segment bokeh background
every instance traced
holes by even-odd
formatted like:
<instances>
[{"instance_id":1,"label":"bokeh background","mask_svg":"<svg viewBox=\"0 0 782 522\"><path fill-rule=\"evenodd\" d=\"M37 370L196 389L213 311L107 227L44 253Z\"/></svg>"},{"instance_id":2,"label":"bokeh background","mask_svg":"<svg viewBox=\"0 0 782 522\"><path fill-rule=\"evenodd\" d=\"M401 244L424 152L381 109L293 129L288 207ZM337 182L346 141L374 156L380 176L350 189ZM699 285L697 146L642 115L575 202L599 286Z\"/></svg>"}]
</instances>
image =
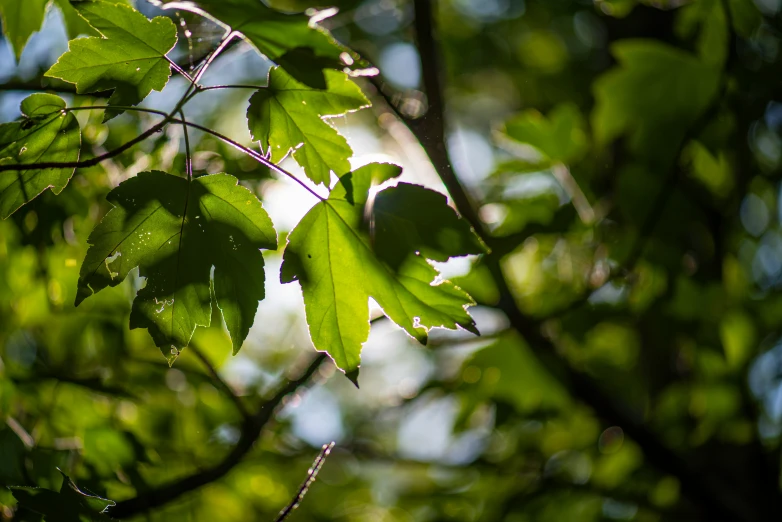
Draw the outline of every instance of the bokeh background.
<instances>
[{"instance_id":1,"label":"bokeh background","mask_svg":"<svg viewBox=\"0 0 782 522\"><path fill-rule=\"evenodd\" d=\"M228 476L138 520L229 521L270 520L291 499L321 445L335 440L336 447L293 520L388 521L478 521L705 520L724 501L749 520L769 520L778 505L782 395L782 207L779 203L782 127L779 0L676 1L592 0L439 0L435 11L442 64L447 148L451 166L476 203L508 287L498 286L482 258L460 258L439 266L445 275L470 292L479 304L471 309L482 335L436 331L424 348L387 320L376 320L363 351L359 390L327 362L310 386L290 396L247 459ZM182 127L173 127L98 167L79 169L67 189L56 197L47 192L0 225L0 477L57 490L62 468L82 486L113 500L128 498L217 462L239 439L241 417L196 355L187 349L170 369L145 331L127 329L130 301L143 282L137 275L73 308L76 284L89 233L108 208L104 195L119 182L144 170L184 170ZM404 166L403 180L446 191L423 146L405 123L425 119L429 110L411 0L346 0L321 24L380 70L379 77L356 79L374 103L370 109L331 120L355 150L352 166L390 160ZM235 357L220 320L197 331L193 344L247 404L255 404L313 358L299 285L279 283L280 252L266 254L267 293L244 347ZM8 43L0 41L0 121L18 118L20 100L39 88L56 89L72 105L100 105L100 99L68 94L66 86L41 77L67 46L69 36L62 12L53 5L17 64ZM211 137L192 132L195 171L232 173L258 193L283 238L316 201L310 194ZM244 116L251 91L214 90L188 104L188 117L252 147ZM148 16L170 16L180 29L173 60L189 66L213 49L224 29L187 11L164 11L140 0L134 5ZM103 125L101 111L79 111L85 145L97 154L127 141L155 121L155 116L127 113ZM270 64L243 42L226 52L208 71L204 84L263 84ZM573 372L626 413L651 439L636 440L571 378ZM551 344L542 348L529 340L499 304L509 298ZM188 84L175 76L163 93L153 92L142 105L170 111ZM320 6L306 0L269 0L271 6L293 12ZM14 499L0 489L0 518L14 519ZM693 472L705 485L706 497L688 494ZM676 457L673 465L660 461L656 443ZM285 159L284 168L302 175L295 162Z\"/></svg>"}]
</instances>

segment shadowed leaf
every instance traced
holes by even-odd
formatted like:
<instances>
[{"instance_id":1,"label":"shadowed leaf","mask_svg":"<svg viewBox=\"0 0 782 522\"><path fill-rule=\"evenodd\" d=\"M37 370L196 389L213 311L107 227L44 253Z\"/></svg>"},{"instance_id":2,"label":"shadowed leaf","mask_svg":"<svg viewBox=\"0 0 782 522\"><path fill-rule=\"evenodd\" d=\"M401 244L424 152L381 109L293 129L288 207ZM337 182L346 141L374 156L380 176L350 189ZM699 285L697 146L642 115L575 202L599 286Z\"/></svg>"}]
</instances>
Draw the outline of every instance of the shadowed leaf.
<instances>
[{"instance_id":1,"label":"shadowed leaf","mask_svg":"<svg viewBox=\"0 0 782 522\"><path fill-rule=\"evenodd\" d=\"M20 121L0 125L0 164L31 164L45 162L74 162L79 159L81 136L78 122L73 114L64 112L65 103L59 96L37 93L25 98L20 107L25 118ZM57 194L66 186L75 169L70 168L31 168L26 170L0 172L0 218L4 219L48 188Z\"/></svg>"},{"instance_id":2,"label":"shadowed leaf","mask_svg":"<svg viewBox=\"0 0 782 522\"><path fill-rule=\"evenodd\" d=\"M90 248L81 269L76 304L105 287L118 285L136 265L147 281L134 300L130 321L131 328L148 328L156 343L171 363L181 348L188 345L196 326L209 326L211 313L210 270L214 266L214 293L232 338L234 353L238 351L253 321L258 301L264 298L263 259L259 249L276 249L277 239L272 224L260 202L248 189L238 185L235 177L225 174L215 174L197 178L190 182L186 179L156 171L143 173L124 182L107 196L114 207L89 236Z\"/></svg>"}]
</instances>

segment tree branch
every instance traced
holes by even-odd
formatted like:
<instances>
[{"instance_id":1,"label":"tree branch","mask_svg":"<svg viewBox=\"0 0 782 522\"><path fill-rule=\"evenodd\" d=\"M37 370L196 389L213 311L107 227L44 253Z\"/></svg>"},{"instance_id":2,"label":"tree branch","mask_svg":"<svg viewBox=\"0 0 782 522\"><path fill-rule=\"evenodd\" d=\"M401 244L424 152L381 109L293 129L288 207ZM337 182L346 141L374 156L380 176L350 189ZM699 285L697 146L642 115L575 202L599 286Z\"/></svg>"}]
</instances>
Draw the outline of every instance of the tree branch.
<instances>
[{"instance_id":1,"label":"tree branch","mask_svg":"<svg viewBox=\"0 0 782 522\"><path fill-rule=\"evenodd\" d=\"M554 344L541 333L541 324L525 315L517 306L503 274L498 256L490 254L484 259L500 291L501 297L498 307L507 315L513 328L523 336L535 354L553 375L562 381L575 397L589 405L601 419L622 427L641 447L650 463L662 471L676 476L680 481L683 493L698 505L714 520L731 520L746 521L755 519L745 510L745 505L719 485L712 477L702 476L675 453L660 442L639 418L622 403L604 392L589 376L575 369L557 357ZM433 0L414 0L415 12L414 26L420 54L425 88L429 103L429 111L425 117L409 125L426 150L460 212L481 235L487 235L468 194L451 167L445 142L444 111L437 44L434 37L435 25L433 14Z\"/></svg>"},{"instance_id":2,"label":"tree branch","mask_svg":"<svg viewBox=\"0 0 782 522\"><path fill-rule=\"evenodd\" d=\"M309 488L315 480L320 470L325 463L326 459L329 455L336 443L332 442L323 446L319 454L308 471L307 477L298 490L296 494L288 505L283 509L275 520L275 522L283 522L299 505L308 491Z\"/></svg>"},{"instance_id":3,"label":"tree branch","mask_svg":"<svg viewBox=\"0 0 782 522\"><path fill-rule=\"evenodd\" d=\"M445 139L444 107L443 92L440 77L440 59L434 33L436 29L431 0L414 0L415 22L415 33L420 55L424 88L428 104L428 111L422 118L409 123L411 129L418 138L431 160L461 214L472 226L478 235L486 236L472 200L468 193L461 184L451 166Z\"/></svg>"},{"instance_id":4,"label":"tree branch","mask_svg":"<svg viewBox=\"0 0 782 522\"><path fill-rule=\"evenodd\" d=\"M201 362L207 370L219 389L233 402L237 409L245 420L250 419L251 416L241 399L226 382L222 378L214 367L200 350L191 344L188 348Z\"/></svg>"},{"instance_id":5,"label":"tree branch","mask_svg":"<svg viewBox=\"0 0 782 522\"><path fill-rule=\"evenodd\" d=\"M119 519L132 517L158 507L168 504L183 495L206 485L223 477L237 465L253 447L267 423L272 419L276 409L286 396L294 392L306 383L317 370L326 358L325 354L321 353L316 356L301 376L285 385L260 407L256 413L244 422L239 441L225 458L214 466L166 485L154 489L127 500L118 502L115 506L109 509L108 514L113 518Z\"/></svg>"}]
</instances>

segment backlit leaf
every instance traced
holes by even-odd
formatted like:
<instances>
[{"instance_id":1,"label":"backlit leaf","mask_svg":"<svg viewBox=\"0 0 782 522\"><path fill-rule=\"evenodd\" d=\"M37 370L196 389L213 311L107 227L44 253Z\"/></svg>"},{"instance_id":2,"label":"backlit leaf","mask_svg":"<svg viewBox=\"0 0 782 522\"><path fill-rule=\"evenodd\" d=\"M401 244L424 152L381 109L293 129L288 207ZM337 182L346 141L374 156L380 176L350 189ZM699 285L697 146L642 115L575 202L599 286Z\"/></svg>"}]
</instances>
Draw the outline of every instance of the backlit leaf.
<instances>
[{"instance_id":1,"label":"backlit leaf","mask_svg":"<svg viewBox=\"0 0 782 522\"><path fill-rule=\"evenodd\" d=\"M455 329L459 326L477 334L475 324L465 309L474 303L466 293L448 281L434 282L439 274L426 258L445 260L451 256L482 253L485 249L466 224L446 205L446 197L418 186L401 184L378 193L375 198L370 198L370 188L398 176L402 169L391 164L370 164L342 177L327 199L315 205L289 236L282 268L282 282L301 281L307 318L315 349L327 352L341 369L350 374L359 367L361 347L369 333L369 315L368 300L371 296L379 303L387 316L421 342L426 343L428 329L435 327ZM420 212L426 211L428 219L420 221Z\"/></svg>"},{"instance_id":2,"label":"backlit leaf","mask_svg":"<svg viewBox=\"0 0 782 522\"><path fill-rule=\"evenodd\" d=\"M13 50L17 61L21 58L22 52L31 35L40 30L43 22L48 0L0 0L0 18L2 22L2 28Z\"/></svg>"},{"instance_id":3,"label":"backlit leaf","mask_svg":"<svg viewBox=\"0 0 782 522\"><path fill-rule=\"evenodd\" d=\"M304 169L308 177L316 183L329 184L331 171L341 176L350 170L349 159L353 152L345 139L322 118L340 115L366 107L370 104L359 88L344 72L325 70L327 89L312 89L297 81L279 67L270 70L267 87L256 92L251 98L247 113L248 123L253 139L259 141L264 151L270 151L272 161L279 163L291 150L294 158Z\"/></svg>"},{"instance_id":4,"label":"backlit leaf","mask_svg":"<svg viewBox=\"0 0 782 522\"><path fill-rule=\"evenodd\" d=\"M79 158L81 139L79 125L74 115L63 111L66 105L60 97L49 94L35 93L22 101L21 108L24 118L19 121L0 125L0 164L31 164L43 162L75 162ZM33 168L26 170L0 172L0 218L6 218L24 204L30 201L49 187L56 195L65 187L73 174L74 168Z\"/></svg>"},{"instance_id":5,"label":"backlit leaf","mask_svg":"<svg viewBox=\"0 0 782 522\"><path fill-rule=\"evenodd\" d=\"M165 56L174 46L177 40L175 25L166 17L157 17L151 20L129 6L96 0L72 4L87 22L103 36L74 39L69 44L69 50L47 71L46 76L57 78L76 85L77 93L88 93L106 90L114 90L108 101L109 105L137 105L153 90L161 91L167 83L170 76L170 65ZM123 111L114 110L105 112L104 120L108 120Z\"/></svg>"},{"instance_id":6,"label":"backlit leaf","mask_svg":"<svg viewBox=\"0 0 782 522\"><path fill-rule=\"evenodd\" d=\"M136 265L147 284L138 293L133 305L130 321L131 328L148 328L156 343L171 362L189 342L196 326L209 326L211 313L210 272L214 266L214 293L232 338L234 353L239 350L254 319L258 301L264 298L263 258L259 249L276 249L277 239L271 221L257 198L247 189L238 185L235 177L225 174L213 174L189 180L157 171L143 173L122 183L107 196L114 206L89 237L90 248L81 269L76 304L105 287L118 285Z\"/></svg>"}]
</instances>

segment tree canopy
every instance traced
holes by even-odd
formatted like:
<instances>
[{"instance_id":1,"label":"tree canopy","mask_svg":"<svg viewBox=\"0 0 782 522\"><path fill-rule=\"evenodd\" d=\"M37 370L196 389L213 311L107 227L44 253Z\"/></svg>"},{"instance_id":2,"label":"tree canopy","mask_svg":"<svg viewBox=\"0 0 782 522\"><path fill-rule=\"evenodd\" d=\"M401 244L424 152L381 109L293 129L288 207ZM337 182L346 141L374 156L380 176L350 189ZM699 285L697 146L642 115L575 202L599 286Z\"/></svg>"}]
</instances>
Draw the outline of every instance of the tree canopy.
<instances>
[{"instance_id":1,"label":"tree canopy","mask_svg":"<svg viewBox=\"0 0 782 522\"><path fill-rule=\"evenodd\" d=\"M307 0L0 0L0 509L2 520L67 522L120 519L175 521L335 520L356 521L766 521L782 511L780 456L782 437L782 230L782 102L777 101L781 71L782 4L775 0L334 0L327 5Z\"/></svg>"}]
</instances>

